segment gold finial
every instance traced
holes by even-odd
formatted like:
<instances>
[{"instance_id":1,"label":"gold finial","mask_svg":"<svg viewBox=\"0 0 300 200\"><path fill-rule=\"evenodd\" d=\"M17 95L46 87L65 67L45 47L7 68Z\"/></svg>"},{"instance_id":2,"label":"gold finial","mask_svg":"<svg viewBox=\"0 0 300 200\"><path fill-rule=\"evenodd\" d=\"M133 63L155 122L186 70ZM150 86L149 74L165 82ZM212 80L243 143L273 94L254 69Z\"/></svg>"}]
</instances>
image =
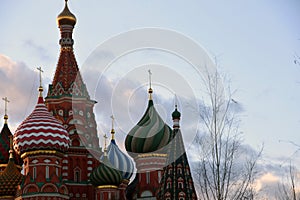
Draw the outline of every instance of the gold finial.
<instances>
[{"instance_id":1,"label":"gold finial","mask_svg":"<svg viewBox=\"0 0 300 200\"><path fill-rule=\"evenodd\" d=\"M9 159L13 158L13 136L9 136L10 142L10 146L9 155Z\"/></svg>"},{"instance_id":2,"label":"gold finial","mask_svg":"<svg viewBox=\"0 0 300 200\"><path fill-rule=\"evenodd\" d=\"M57 17L57 22L60 28L60 25L70 25L74 27L74 26L76 23L76 19L75 15L71 13L68 7L68 0L65 0L65 6L63 10Z\"/></svg>"},{"instance_id":3,"label":"gold finial","mask_svg":"<svg viewBox=\"0 0 300 200\"><path fill-rule=\"evenodd\" d=\"M105 141L104 148L104 156L107 156L107 138L108 138L106 134L104 134L103 138L104 136L104 143Z\"/></svg>"},{"instance_id":4,"label":"gold finial","mask_svg":"<svg viewBox=\"0 0 300 200\"><path fill-rule=\"evenodd\" d=\"M7 106L10 101L9 101L7 97L5 97L1 99L4 100L5 104L5 111L4 120L5 122L3 123L7 124L8 117L7 112Z\"/></svg>"},{"instance_id":5,"label":"gold finial","mask_svg":"<svg viewBox=\"0 0 300 200\"><path fill-rule=\"evenodd\" d=\"M114 136L115 132L114 127L114 121L115 119L113 115L111 116L112 122L111 134L112 138L110 139L114 140L115 139Z\"/></svg>"},{"instance_id":6,"label":"gold finial","mask_svg":"<svg viewBox=\"0 0 300 200\"><path fill-rule=\"evenodd\" d=\"M37 69L39 72L40 85L38 90L39 92L39 96L42 97L43 88L42 85L42 73L44 72L41 67L38 67Z\"/></svg>"},{"instance_id":7,"label":"gold finial","mask_svg":"<svg viewBox=\"0 0 300 200\"><path fill-rule=\"evenodd\" d=\"M149 100L152 100L152 95L153 91L151 87L152 86L151 83L151 79L152 73L150 69L148 70L149 76L149 91L148 89L149 96Z\"/></svg>"}]
</instances>

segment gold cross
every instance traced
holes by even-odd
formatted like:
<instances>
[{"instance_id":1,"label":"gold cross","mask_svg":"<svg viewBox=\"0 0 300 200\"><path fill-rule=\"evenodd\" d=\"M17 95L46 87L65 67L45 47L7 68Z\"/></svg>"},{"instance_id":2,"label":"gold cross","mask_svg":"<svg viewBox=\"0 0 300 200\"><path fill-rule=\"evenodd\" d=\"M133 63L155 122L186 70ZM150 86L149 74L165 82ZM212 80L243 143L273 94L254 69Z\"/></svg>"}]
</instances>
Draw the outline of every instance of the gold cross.
<instances>
[{"instance_id":1,"label":"gold cross","mask_svg":"<svg viewBox=\"0 0 300 200\"><path fill-rule=\"evenodd\" d=\"M111 134L112 138L110 139L114 140L115 139L114 136L115 132L114 127L114 121L115 119L113 115L111 116L112 122Z\"/></svg>"},{"instance_id":2,"label":"gold cross","mask_svg":"<svg viewBox=\"0 0 300 200\"><path fill-rule=\"evenodd\" d=\"M41 67L38 67L37 70L39 71L40 83L40 87L42 87L42 73L44 72Z\"/></svg>"},{"instance_id":3,"label":"gold cross","mask_svg":"<svg viewBox=\"0 0 300 200\"><path fill-rule=\"evenodd\" d=\"M113 115L111 116L112 122L112 129L114 129L114 121L115 119Z\"/></svg>"},{"instance_id":4,"label":"gold cross","mask_svg":"<svg viewBox=\"0 0 300 200\"><path fill-rule=\"evenodd\" d=\"M5 101L5 115L7 115L7 104L10 102L7 97L1 99Z\"/></svg>"},{"instance_id":5,"label":"gold cross","mask_svg":"<svg viewBox=\"0 0 300 200\"><path fill-rule=\"evenodd\" d=\"M149 85L151 89L151 77L152 73L150 69L148 70L149 76Z\"/></svg>"},{"instance_id":6,"label":"gold cross","mask_svg":"<svg viewBox=\"0 0 300 200\"><path fill-rule=\"evenodd\" d=\"M103 136L105 141L104 148L105 153L107 149L107 138L108 138L106 134L103 135L105 136Z\"/></svg>"}]
</instances>

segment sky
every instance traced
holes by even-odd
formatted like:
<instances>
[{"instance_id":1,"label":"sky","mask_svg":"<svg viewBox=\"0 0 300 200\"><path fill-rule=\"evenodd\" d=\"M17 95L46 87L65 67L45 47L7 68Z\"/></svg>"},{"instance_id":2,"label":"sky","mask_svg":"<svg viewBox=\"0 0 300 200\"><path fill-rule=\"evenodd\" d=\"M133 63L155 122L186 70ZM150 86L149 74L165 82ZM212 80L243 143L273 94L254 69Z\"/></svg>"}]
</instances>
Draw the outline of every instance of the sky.
<instances>
[{"instance_id":1,"label":"sky","mask_svg":"<svg viewBox=\"0 0 300 200\"><path fill-rule=\"evenodd\" d=\"M241 129L243 133L243 142L256 150L263 144L263 163L267 166L280 166L288 164L290 160L299 166L300 162L298 149L300 144L300 111L298 102L300 102L300 66L294 63L295 56L300 55L300 0L257 1L250 0L208 1L182 1L176 0L156 1L127 0L119 1L107 1L91 0L87 1L69 0L69 9L78 17L73 36L75 41L74 50L78 64L89 89L90 94L98 103L95 108L99 130L104 132L109 129L109 116L113 111L116 116L121 140L142 115L146 106L148 77L147 69L151 66L155 94L160 98L156 99L157 108L165 120L171 125L169 116L173 109L173 94L178 91L183 114L188 117L182 120L182 128L186 123L187 131L197 128L190 124L188 119L192 117L197 118L186 106L188 101L193 108L197 107L197 98L201 98L201 85L196 80L202 75L193 72L194 68L175 52L185 53L178 49L164 49L174 47L171 45L179 41L183 50L189 49L185 57L195 58L194 63L208 57L217 62L221 72L228 78L234 99L240 105ZM36 67L42 66L45 72L43 80L46 90L53 77L59 53L59 30L56 23L56 16L63 10L64 0L40 1L36 0L16 1L1 0L0 13L0 97L9 97L9 121L13 131L31 111L36 102L36 90L38 83ZM165 37L158 37L156 48L138 49L138 45L145 46L134 33L142 34L142 39L153 41L159 30L163 30L160 35L167 33ZM278 181L278 177L274 171L263 175L262 180ZM0 115L4 114L4 102L0 106ZM104 63L107 68L101 68L99 63ZM201 48L194 48L195 43ZM93 76L94 69L98 76ZM138 32L147 29L146 33ZM131 122L126 124L126 119ZM120 92L123 96L119 97Z\"/></svg>"}]
</instances>

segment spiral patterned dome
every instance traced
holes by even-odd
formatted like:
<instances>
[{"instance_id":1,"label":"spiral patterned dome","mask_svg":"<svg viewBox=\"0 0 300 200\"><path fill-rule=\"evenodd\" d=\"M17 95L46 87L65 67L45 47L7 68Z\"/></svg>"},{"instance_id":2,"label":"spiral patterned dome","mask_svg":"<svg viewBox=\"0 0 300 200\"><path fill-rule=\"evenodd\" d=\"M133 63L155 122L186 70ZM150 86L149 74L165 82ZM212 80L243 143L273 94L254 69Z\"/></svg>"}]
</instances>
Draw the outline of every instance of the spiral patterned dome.
<instances>
[{"instance_id":1,"label":"spiral patterned dome","mask_svg":"<svg viewBox=\"0 0 300 200\"><path fill-rule=\"evenodd\" d=\"M15 196L19 185L21 184L24 178L24 177L19 170L16 165L12 154L13 150L10 150L10 156L9 160L5 169L0 175L0 199L4 198L5 200L7 197L8 196Z\"/></svg>"},{"instance_id":2,"label":"spiral patterned dome","mask_svg":"<svg viewBox=\"0 0 300 200\"><path fill-rule=\"evenodd\" d=\"M147 109L145 113L141 119L134 128L133 127L127 136L125 142L125 147L128 153L149 153L157 151L161 149L168 144L171 138L172 132L171 128L164 122L157 112L153 104L153 100L150 98Z\"/></svg>"},{"instance_id":3,"label":"spiral patterned dome","mask_svg":"<svg viewBox=\"0 0 300 200\"><path fill-rule=\"evenodd\" d=\"M115 168L119 170L121 174L123 179L125 179L129 180L131 177L133 173L134 169L134 165L132 160L124 153L120 150L114 138L112 138L111 142L108 147L107 152L107 156L110 162Z\"/></svg>"},{"instance_id":4,"label":"spiral patterned dome","mask_svg":"<svg viewBox=\"0 0 300 200\"><path fill-rule=\"evenodd\" d=\"M65 152L68 149L70 140L67 132L62 125L61 122L54 118L48 111L44 103L43 97L41 95L38 99L38 102L32 113L25 119L17 129L14 135L14 147L18 153L22 154L29 151L40 150L56 150L61 152Z\"/></svg>"},{"instance_id":5,"label":"spiral patterned dome","mask_svg":"<svg viewBox=\"0 0 300 200\"><path fill-rule=\"evenodd\" d=\"M97 187L100 186L107 186L105 185L114 186L118 186L121 184L122 180L122 176L120 172L112 166L112 165L108 159L107 155L104 155L101 162L99 166L93 170L90 176L90 180L93 185Z\"/></svg>"}]
</instances>

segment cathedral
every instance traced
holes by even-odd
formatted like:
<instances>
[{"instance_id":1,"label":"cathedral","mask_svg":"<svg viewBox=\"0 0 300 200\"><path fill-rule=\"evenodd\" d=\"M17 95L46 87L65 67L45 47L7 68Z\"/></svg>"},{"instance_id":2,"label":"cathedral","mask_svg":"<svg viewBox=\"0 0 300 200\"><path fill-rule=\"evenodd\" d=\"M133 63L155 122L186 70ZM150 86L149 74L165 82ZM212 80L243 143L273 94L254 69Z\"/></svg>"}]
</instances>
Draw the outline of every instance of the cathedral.
<instances>
[{"instance_id":1,"label":"cathedral","mask_svg":"<svg viewBox=\"0 0 300 200\"><path fill-rule=\"evenodd\" d=\"M65 7L57 17L57 21L60 32L60 53L52 83L48 86L47 96L43 97L43 89L40 76L40 84L36 106L28 117L19 125L14 134L9 130L7 109L8 98L2 98L5 102L4 124L0 134L0 199L5 200L121 200L139 199L144 200L196 200L197 198L191 171L186 153L180 128L180 122L181 114L176 105L170 115L174 121L171 127L165 123L156 110L154 104L155 100L152 96L153 90L150 85L148 92L148 105L143 115L136 125L127 134L125 141L116 141L113 116L110 136L105 136L105 147L100 149L94 112L95 101L91 99L78 67L73 49L74 41L72 35L76 22L76 16L69 10L67 0L65 0ZM118 143L124 142L127 154L120 149ZM41 76L42 69L38 67ZM107 137L111 139L106 143Z\"/></svg>"}]
</instances>

